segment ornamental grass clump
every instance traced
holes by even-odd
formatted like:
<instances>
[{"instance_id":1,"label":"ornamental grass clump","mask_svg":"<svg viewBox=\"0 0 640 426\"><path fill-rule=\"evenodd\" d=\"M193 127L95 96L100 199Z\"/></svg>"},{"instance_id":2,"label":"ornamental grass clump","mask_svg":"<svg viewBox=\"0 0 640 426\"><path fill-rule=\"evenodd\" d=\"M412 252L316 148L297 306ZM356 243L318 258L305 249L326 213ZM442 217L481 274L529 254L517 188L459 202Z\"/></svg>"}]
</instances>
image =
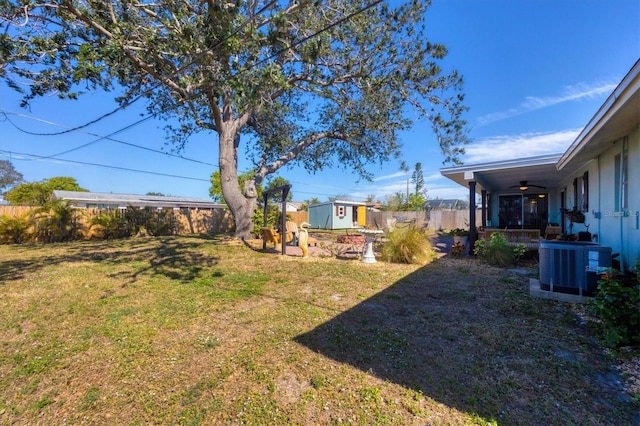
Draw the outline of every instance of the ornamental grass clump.
<instances>
[{"instance_id":1,"label":"ornamental grass clump","mask_svg":"<svg viewBox=\"0 0 640 426\"><path fill-rule=\"evenodd\" d=\"M383 244L381 248L381 259L387 262L395 263L418 264L425 264L435 259L436 254L427 235L420 230L413 227L407 227L403 228L396 228L386 234L387 239Z\"/></svg>"}]
</instances>

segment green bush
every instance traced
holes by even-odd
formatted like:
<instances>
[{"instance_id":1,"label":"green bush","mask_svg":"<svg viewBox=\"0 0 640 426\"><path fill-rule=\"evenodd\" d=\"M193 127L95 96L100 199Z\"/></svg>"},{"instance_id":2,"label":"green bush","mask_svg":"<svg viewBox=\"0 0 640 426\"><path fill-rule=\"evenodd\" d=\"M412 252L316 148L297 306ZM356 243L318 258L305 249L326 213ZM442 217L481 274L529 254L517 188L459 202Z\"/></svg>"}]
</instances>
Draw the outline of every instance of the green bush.
<instances>
[{"instance_id":1,"label":"green bush","mask_svg":"<svg viewBox=\"0 0 640 426\"><path fill-rule=\"evenodd\" d=\"M43 207L37 209L33 214L34 232L34 237L41 242L60 242L74 240L77 236L77 225L73 209L67 201L59 200L45 204Z\"/></svg>"},{"instance_id":2,"label":"green bush","mask_svg":"<svg viewBox=\"0 0 640 426\"><path fill-rule=\"evenodd\" d=\"M2 215L0 218L0 242L6 244L19 244L27 241L30 237L28 230L31 225L27 214L19 217L13 217L6 215Z\"/></svg>"},{"instance_id":3,"label":"green bush","mask_svg":"<svg viewBox=\"0 0 640 426\"><path fill-rule=\"evenodd\" d=\"M640 343L640 261L636 266L636 274L635 279L622 279L610 269L598 282L598 290L589 305L592 311L600 321L599 330L605 343L608 347L613 348Z\"/></svg>"},{"instance_id":4,"label":"green bush","mask_svg":"<svg viewBox=\"0 0 640 426\"><path fill-rule=\"evenodd\" d=\"M174 233L175 229L175 221L171 210L160 210L148 207L142 208L128 207L124 212L123 218L127 236L134 236L143 231L153 236L170 235Z\"/></svg>"},{"instance_id":5,"label":"green bush","mask_svg":"<svg viewBox=\"0 0 640 426\"><path fill-rule=\"evenodd\" d=\"M126 237L130 235L127 226L123 213L119 210L102 210L95 216L91 220L92 227L100 227L100 234L98 237L106 239L114 239Z\"/></svg>"},{"instance_id":6,"label":"green bush","mask_svg":"<svg viewBox=\"0 0 640 426\"><path fill-rule=\"evenodd\" d=\"M481 258L488 263L495 266L504 267L511 265L515 262L514 250L509 246L506 237L501 233L495 232L491 234L490 242L483 240L476 240L474 247L474 254Z\"/></svg>"},{"instance_id":7,"label":"green bush","mask_svg":"<svg viewBox=\"0 0 640 426\"><path fill-rule=\"evenodd\" d=\"M381 259L385 261L395 263L424 264L436 258L436 255L429 239L425 233L420 230L413 227L407 227L403 228L396 228L387 234L387 240L382 244L381 251Z\"/></svg>"},{"instance_id":8,"label":"green bush","mask_svg":"<svg viewBox=\"0 0 640 426\"><path fill-rule=\"evenodd\" d=\"M98 215L93 217L91 221L92 226L100 228L101 237L107 239L123 238L135 236L140 232L144 231L145 234L156 236L174 234L176 229L175 218L170 210L160 210L149 208L140 209L129 206L126 210L107 210L101 211Z\"/></svg>"},{"instance_id":9,"label":"green bush","mask_svg":"<svg viewBox=\"0 0 640 426\"><path fill-rule=\"evenodd\" d=\"M265 224L264 218L264 214L262 209L256 209L252 218L254 225L254 235L259 236L262 227L276 227L276 223L280 217L279 210L274 206L269 206L267 210L267 218Z\"/></svg>"}]
</instances>

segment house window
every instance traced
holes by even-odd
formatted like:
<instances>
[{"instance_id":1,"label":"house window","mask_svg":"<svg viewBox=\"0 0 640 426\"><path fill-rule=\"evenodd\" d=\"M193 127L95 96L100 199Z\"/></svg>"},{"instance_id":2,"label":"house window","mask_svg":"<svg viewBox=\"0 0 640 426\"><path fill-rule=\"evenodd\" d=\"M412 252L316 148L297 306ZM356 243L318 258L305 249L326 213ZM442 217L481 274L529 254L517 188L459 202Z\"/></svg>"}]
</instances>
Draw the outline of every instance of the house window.
<instances>
[{"instance_id":1,"label":"house window","mask_svg":"<svg viewBox=\"0 0 640 426\"><path fill-rule=\"evenodd\" d=\"M589 195L588 172L585 172L582 176L574 179L573 183L574 189L574 193L575 207L582 211L588 211L589 207L588 205Z\"/></svg>"},{"instance_id":2,"label":"house window","mask_svg":"<svg viewBox=\"0 0 640 426\"><path fill-rule=\"evenodd\" d=\"M336 206L336 215L341 218L345 216L346 215L345 210L346 212L345 206Z\"/></svg>"}]
</instances>

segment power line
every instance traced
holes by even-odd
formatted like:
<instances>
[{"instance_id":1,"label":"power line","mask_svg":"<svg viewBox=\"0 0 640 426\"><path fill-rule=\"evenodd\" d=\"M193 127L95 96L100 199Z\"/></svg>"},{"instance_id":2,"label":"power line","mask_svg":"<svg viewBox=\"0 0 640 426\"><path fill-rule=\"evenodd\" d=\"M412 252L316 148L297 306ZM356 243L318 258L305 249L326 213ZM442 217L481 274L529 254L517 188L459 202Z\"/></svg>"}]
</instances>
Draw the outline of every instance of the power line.
<instances>
[{"instance_id":1,"label":"power line","mask_svg":"<svg viewBox=\"0 0 640 426\"><path fill-rule=\"evenodd\" d=\"M16 152L14 151L0 150L1 153L8 154L13 159L18 159L13 155L19 155L31 157L35 160L54 160L57 162L85 165L104 168L140 173L168 177L183 179L206 182L210 182L209 179L190 177L150 171L141 170L103 164L61 159L53 159L26 153Z\"/></svg>"},{"instance_id":2,"label":"power line","mask_svg":"<svg viewBox=\"0 0 640 426\"><path fill-rule=\"evenodd\" d=\"M87 147L102 140L107 140L144 150L164 155L214 167L219 167L213 164L199 160L177 155L143 146L120 140L110 137L116 134L129 129L153 117L147 116L133 123L111 133L106 136L102 136L98 134L80 130L75 131L99 138L92 141L68 150L55 154L44 157L42 158L52 158ZM68 127L61 124L42 119L24 114L0 110L0 114L4 116L6 121L19 131L26 134L39 136L40 134L28 131L15 124L7 115L12 115L37 121L47 124L62 127Z\"/></svg>"},{"instance_id":3,"label":"power line","mask_svg":"<svg viewBox=\"0 0 640 426\"><path fill-rule=\"evenodd\" d=\"M340 19L263 59L255 63L249 67L241 70L235 75L236 77L276 57L286 51L291 50L327 31L380 4L384 0L376 0L370 4L347 15ZM172 155L161 151L157 151L147 148L112 139L109 137L153 117L153 115L149 115L141 120L118 130L105 137L97 135L99 139L51 156L38 156L30 154L7 151L0 150L0 152L22 155L33 157L37 160L50 159L56 156L61 155L77 150L81 149L103 139L107 139L156 152L166 155ZM25 131L14 124L5 114L5 118L17 129L26 133L38 136L48 136L59 135L79 130L97 122L125 108L151 92L162 84L159 82L148 89L131 102L121 106L110 112L88 123L61 132L41 134ZM56 159L57 161L126 171L186 179L197 180L209 182L209 180L140 170L94 163L60 159ZM187 64L172 73L171 76L174 76L196 63L197 60L208 52L203 52ZM250 20L247 20L230 35L215 45L211 50L219 46L227 40L238 33ZM277 2L273 1L262 8L257 14L258 15L270 7ZM167 112L177 108L176 106L164 111ZM186 159L180 156L174 156L179 158ZM328 195L326 194L314 194L317 195Z\"/></svg>"}]
</instances>

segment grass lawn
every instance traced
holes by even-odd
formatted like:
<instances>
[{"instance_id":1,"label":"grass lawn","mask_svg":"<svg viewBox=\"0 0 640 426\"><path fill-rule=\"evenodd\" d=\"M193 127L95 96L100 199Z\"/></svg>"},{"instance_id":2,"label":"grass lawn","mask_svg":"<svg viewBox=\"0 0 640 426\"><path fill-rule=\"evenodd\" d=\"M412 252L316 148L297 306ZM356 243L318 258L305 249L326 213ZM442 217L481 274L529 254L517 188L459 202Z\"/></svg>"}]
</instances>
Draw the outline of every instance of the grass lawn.
<instances>
[{"instance_id":1,"label":"grass lawn","mask_svg":"<svg viewBox=\"0 0 640 426\"><path fill-rule=\"evenodd\" d=\"M529 298L528 279L466 259L444 258L424 267L314 257L305 259L260 252L222 238L168 237L48 245L0 246L0 424L365 424L627 425L637 423L640 397L625 393L608 356L569 305Z\"/></svg>"}]
</instances>

